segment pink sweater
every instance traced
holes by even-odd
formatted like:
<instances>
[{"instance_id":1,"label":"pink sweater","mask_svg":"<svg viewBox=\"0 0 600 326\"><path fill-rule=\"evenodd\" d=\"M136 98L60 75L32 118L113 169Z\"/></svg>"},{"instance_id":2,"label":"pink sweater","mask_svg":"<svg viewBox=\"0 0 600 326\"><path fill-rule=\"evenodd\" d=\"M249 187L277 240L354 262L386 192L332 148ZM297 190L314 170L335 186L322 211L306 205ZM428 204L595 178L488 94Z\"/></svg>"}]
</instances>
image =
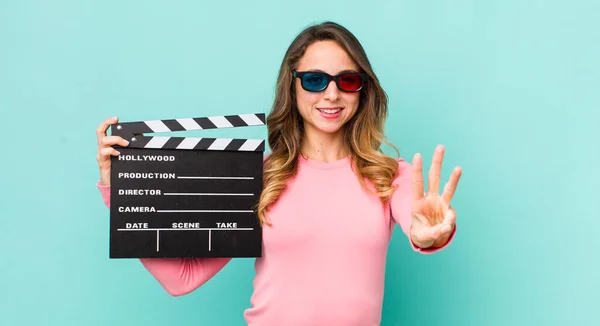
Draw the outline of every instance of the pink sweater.
<instances>
[{"instance_id":1,"label":"pink sweater","mask_svg":"<svg viewBox=\"0 0 600 326\"><path fill-rule=\"evenodd\" d=\"M326 163L300 158L298 175L288 183L288 187L269 214L273 227L265 226L263 232L263 256L255 261L254 293L250 299L251 307L243 313L247 323L252 326L292 326L296 325L329 326L379 325L381 317L386 257L389 242L396 222L408 237L411 225L411 167L405 160L399 160L399 174L394 183L399 186L389 206L383 206L379 200L362 189L351 168L349 158L330 163ZM205 259L140 259L142 264L156 279L168 293L174 296L183 295L195 290L209 280L232 259L209 258ZM110 206L110 187L98 184L105 203ZM416 252L432 253L442 249L421 250L408 241Z\"/></svg>"}]
</instances>

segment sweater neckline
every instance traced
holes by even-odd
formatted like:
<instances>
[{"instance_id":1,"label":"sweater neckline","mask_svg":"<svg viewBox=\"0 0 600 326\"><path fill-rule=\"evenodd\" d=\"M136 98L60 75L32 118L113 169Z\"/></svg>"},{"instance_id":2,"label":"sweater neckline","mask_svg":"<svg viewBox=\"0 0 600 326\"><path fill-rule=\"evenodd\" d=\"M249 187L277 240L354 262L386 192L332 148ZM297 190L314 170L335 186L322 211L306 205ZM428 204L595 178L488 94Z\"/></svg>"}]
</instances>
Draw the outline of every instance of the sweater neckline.
<instances>
[{"instance_id":1,"label":"sweater neckline","mask_svg":"<svg viewBox=\"0 0 600 326\"><path fill-rule=\"evenodd\" d=\"M334 169L349 165L351 159L351 155L347 155L347 156L335 161L329 162L319 161L306 157L302 155L299 155L299 160L305 165L312 168L317 169L326 170L330 169Z\"/></svg>"}]
</instances>

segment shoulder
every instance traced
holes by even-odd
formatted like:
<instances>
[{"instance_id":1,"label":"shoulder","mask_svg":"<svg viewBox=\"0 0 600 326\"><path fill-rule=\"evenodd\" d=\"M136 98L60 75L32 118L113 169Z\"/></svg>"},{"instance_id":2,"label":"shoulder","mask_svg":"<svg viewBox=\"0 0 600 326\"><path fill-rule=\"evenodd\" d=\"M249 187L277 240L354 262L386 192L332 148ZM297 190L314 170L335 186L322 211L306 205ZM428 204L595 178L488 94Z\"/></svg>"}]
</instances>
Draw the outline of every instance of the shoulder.
<instances>
[{"instance_id":1,"label":"shoulder","mask_svg":"<svg viewBox=\"0 0 600 326\"><path fill-rule=\"evenodd\" d=\"M392 196L392 204L396 203L394 204L397 206L407 198L411 197L412 191L412 177L413 173L411 164L404 158L400 157L401 158L395 158L398 165L397 173L396 174L392 181L392 187L394 188L394 192Z\"/></svg>"},{"instance_id":2,"label":"shoulder","mask_svg":"<svg viewBox=\"0 0 600 326\"><path fill-rule=\"evenodd\" d=\"M410 163L405 159L401 157L395 159L398 165L398 168L397 173L395 177L395 180L406 179L411 179L412 173L412 167Z\"/></svg>"}]
</instances>

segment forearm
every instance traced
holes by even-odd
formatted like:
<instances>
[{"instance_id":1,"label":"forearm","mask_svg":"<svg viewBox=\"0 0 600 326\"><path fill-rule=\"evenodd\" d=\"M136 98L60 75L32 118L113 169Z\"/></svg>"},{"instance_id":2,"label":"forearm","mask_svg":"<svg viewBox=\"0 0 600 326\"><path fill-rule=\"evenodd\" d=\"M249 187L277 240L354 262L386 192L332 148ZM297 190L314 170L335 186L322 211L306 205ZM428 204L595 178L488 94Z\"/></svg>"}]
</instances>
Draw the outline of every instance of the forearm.
<instances>
[{"instance_id":1,"label":"forearm","mask_svg":"<svg viewBox=\"0 0 600 326\"><path fill-rule=\"evenodd\" d=\"M144 258L140 260L143 265L170 295L177 296L184 295L191 292L201 286L209 280L229 262L232 258L206 258L202 259L184 258Z\"/></svg>"}]
</instances>

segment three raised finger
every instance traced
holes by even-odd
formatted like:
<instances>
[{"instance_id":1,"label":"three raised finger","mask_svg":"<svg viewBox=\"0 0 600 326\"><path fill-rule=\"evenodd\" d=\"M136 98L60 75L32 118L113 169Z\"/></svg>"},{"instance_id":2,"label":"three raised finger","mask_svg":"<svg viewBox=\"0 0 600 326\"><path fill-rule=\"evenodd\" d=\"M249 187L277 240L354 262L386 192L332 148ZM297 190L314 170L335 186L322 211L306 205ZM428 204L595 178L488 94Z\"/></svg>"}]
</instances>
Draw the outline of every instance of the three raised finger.
<instances>
[{"instance_id":1,"label":"three raised finger","mask_svg":"<svg viewBox=\"0 0 600 326\"><path fill-rule=\"evenodd\" d=\"M462 168L460 167L456 167L452 172L448 182L446 184L443 191L442 197L445 202L449 205L453 196L454 196L460 177L462 173Z\"/></svg>"},{"instance_id":2,"label":"three raised finger","mask_svg":"<svg viewBox=\"0 0 600 326\"><path fill-rule=\"evenodd\" d=\"M435 150L432 160L432 164L429 171L428 180L428 193L437 194L439 190L440 178L441 172L441 168L444 155L444 148L442 145L438 145Z\"/></svg>"},{"instance_id":3,"label":"three raised finger","mask_svg":"<svg viewBox=\"0 0 600 326\"><path fill-rule=\"evenodd\" d=\"M418 153L413 156L412 165L412 178L413 197L416 201L424 196L424 184L422 172L422 156Z\"/></svg>"}]
</instances>

